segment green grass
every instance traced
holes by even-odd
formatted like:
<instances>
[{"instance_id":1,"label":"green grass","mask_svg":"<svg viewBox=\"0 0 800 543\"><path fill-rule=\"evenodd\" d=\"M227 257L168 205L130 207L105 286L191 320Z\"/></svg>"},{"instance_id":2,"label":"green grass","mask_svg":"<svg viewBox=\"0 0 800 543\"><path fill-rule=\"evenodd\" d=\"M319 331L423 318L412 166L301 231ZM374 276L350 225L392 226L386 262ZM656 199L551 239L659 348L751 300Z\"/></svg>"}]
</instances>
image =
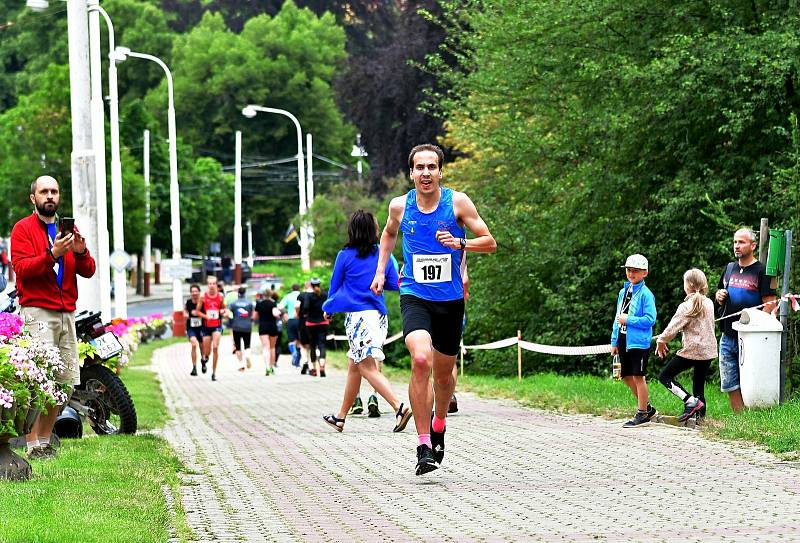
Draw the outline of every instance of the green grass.
<instances>
[{"instance_id":1,"label":"green grass","mask_svg":"<svg viewBox=\"0 0 800 543\"><path fill-rule=\"evenodd\" d=\"M28 482L0 482L0 541L17 543L165 542L170 536L170 527L174 527L175 533L182 542L192 538L179 499L173 501L177 516L171 517L162 489L170 488L173 496L179 496L181 464L164 438L146 434L98 437L86 426L85 438L77 440L63 440L58 459L32 462L34 477ZM149 364L153 351L175 341L163 340L142 346L134 355L133 368L123 370L121 376L135 403L140 431L161 428L169 417L155 372L141 367Z\"/></svg>"},{"instance_id":2,"label":"green grass","mask_svg":"<svg viewBox=\"0 0 800 543\"><path fill-rule=\"evenodd\" d=\"M521 382L514 378L467 374L459 378L458 389L475 393L482 397L512 399L526 406L566 413L582 413L614 418L629 416L636 410L633 398L628 388L620 382L593 376L567 376L552 374L538 374L524 377ZM709 437L753 442L764 446L771 452L789 457L800 457L800 397L774 408L748 410L738 416L732 413L726 395L720 392L717 385L710 383L706 385L708 416L702 430ZM684 405L656 381L650 380L649 391L651 402L663 414L680 414ZM411 369L386 365L383 372L392 380L408 381ZM338 368L346 367L346 350L330 351L328 358ZM681 375L684 386L690 386L691 380Z\"/></svg>"}]
</instances>

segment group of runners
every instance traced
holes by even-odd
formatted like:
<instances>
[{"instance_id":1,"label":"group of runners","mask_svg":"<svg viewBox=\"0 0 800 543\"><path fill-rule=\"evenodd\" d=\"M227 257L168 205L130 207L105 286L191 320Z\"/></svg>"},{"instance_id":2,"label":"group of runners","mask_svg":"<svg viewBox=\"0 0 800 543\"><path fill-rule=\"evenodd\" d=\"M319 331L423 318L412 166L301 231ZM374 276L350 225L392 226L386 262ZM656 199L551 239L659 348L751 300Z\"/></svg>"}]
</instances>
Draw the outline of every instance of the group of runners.
<instances>
[{"instance_id":1,"label":"group of runners","mask_svg":"<svg viewBox=\"0 0 800 543\"><path fill-rule=\"evenodd\" d=\"M194 284L185 308L187 333L192 344L192 376L196 376L198 357L204 374L211 358L212 380L216 380L223 315L230 317L241 371L249 367L249 358L240 354L248 349L252 320L258 320L269 375L276 362L275 349L279 319L284 319L293 366L299 366L305 350L307 359L300 372L325 378L325 343L331 314L344 313L349 346L347 379L340 410L322 418L340 433L344 428L346 416L361 407L358 394L363 377L392 408L396 417L393 432L401 432L413 416L417 432L416 475L421 475L437 469L443 462L448 411L452 411L457 374L455 362L460 346L467 293L466 252L494 253L496 243L469 196L442 186L443 151L432 143L415 146L408 157L409 173L415 187L406 194L390 200L388 220L381 234L373 213L359 209L349 218L347 243L336 259L328 293L322 291L320 279L311 279L301 293L299 285L292 285L292 291L279 301L269 291L255 305L244 299L245 287L239 289L239 299L228 307L214 277L208 277L206 293ZM411 358L412 372L408 392L408 403L400 401L379 369L388 328L387 311L383 296L384 289L399 290L404 339ZM392 253L402 232L403 268L399 269ZM237 318L246 323L243 334L237 333ZM466 239L467 228L475 237Z\"/></svg>"}]
</instances>

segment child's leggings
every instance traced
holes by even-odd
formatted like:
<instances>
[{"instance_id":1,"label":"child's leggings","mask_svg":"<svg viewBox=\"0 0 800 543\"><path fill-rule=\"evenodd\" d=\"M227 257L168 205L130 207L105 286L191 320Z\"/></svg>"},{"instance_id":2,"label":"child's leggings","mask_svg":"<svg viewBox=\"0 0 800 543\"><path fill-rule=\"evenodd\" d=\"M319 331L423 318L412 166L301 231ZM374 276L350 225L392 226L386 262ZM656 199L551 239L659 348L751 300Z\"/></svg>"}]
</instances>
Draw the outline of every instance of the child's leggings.
<instances>
[{"instance_id":1,"label":"child's leggings","mask_svg":"<svg viewBox=\"0 0 800 543\"><path fill-rule=\"evenodd\" d=\"M704 388L707 374L710 366L711 360L692 360L676 355L670 359L659 375L659 381L671 392L682 401L686 402L692 395L705 403ZM694 368L694 372L691 395L675 380L675 376L691 368Z\"/></svg>"}]
</instances>

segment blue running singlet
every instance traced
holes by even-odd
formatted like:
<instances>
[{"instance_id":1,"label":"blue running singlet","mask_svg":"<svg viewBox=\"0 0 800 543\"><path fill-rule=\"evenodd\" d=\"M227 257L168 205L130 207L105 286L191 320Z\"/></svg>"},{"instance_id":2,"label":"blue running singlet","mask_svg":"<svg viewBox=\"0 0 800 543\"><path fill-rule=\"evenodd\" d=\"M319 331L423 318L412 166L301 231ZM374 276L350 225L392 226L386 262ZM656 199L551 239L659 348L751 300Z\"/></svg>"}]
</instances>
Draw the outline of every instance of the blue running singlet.
<instances>
[{"instance_id":1,"label":"blue running singlet","mask_svg":"<svg viewBox=\"0 0 800 543\"><path fill-rule=\"evenodd\" d=\"M464 298L461 269L463 250L447 248L436 240L436 230L447 230L456 238L465 238L465 229L457 223L453 207L453 190L448 188L441 188L440 200L436 209L430 213L424 213L419 210L416 200L416 189L412 189L407 195L404 213L400 228L403 233L402 245L404 261L400 276L400 293L411 295L430 301L452 301Z\"/></svg>"}]
</instances>

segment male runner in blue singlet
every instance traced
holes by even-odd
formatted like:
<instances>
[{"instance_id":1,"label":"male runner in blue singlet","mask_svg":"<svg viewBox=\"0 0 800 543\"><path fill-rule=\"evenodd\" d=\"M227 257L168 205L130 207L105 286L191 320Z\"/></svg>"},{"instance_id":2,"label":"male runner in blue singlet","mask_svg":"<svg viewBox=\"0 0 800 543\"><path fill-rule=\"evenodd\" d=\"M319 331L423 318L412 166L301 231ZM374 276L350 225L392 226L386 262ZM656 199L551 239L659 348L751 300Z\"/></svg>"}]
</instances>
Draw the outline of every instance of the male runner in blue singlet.
<instances>
[{"instance_id":1,"label":"male runner in blue singlet","mask_svg":"<svg viewBox=\"0 0 800 543\"><path fill-rule=\"evenodd\" d=\"M462 280L462 261L466 251L488 253L496 251L496 242L468 195L441 186L443 154L439 146L424 144L412 148L408 160L411 177L416 187L405 195L392 199L389 208L389 216L381 237L379 261L371 288L377 295L383 291L385 268L402 230L403 267L400 274L401 309L405 342L412 358L412 374L409 387L409 398L414 412L418 438L416 474L420 475L439 468L444 455L444 437L448 407L456 382L453 373L460 343L464 310L464 286ZM476 236L472 239L466 240L465 226ZM429 382L433 374L433 395ZM433 409L432 418L425 416Z\"/></svg>"}]
</instances>

